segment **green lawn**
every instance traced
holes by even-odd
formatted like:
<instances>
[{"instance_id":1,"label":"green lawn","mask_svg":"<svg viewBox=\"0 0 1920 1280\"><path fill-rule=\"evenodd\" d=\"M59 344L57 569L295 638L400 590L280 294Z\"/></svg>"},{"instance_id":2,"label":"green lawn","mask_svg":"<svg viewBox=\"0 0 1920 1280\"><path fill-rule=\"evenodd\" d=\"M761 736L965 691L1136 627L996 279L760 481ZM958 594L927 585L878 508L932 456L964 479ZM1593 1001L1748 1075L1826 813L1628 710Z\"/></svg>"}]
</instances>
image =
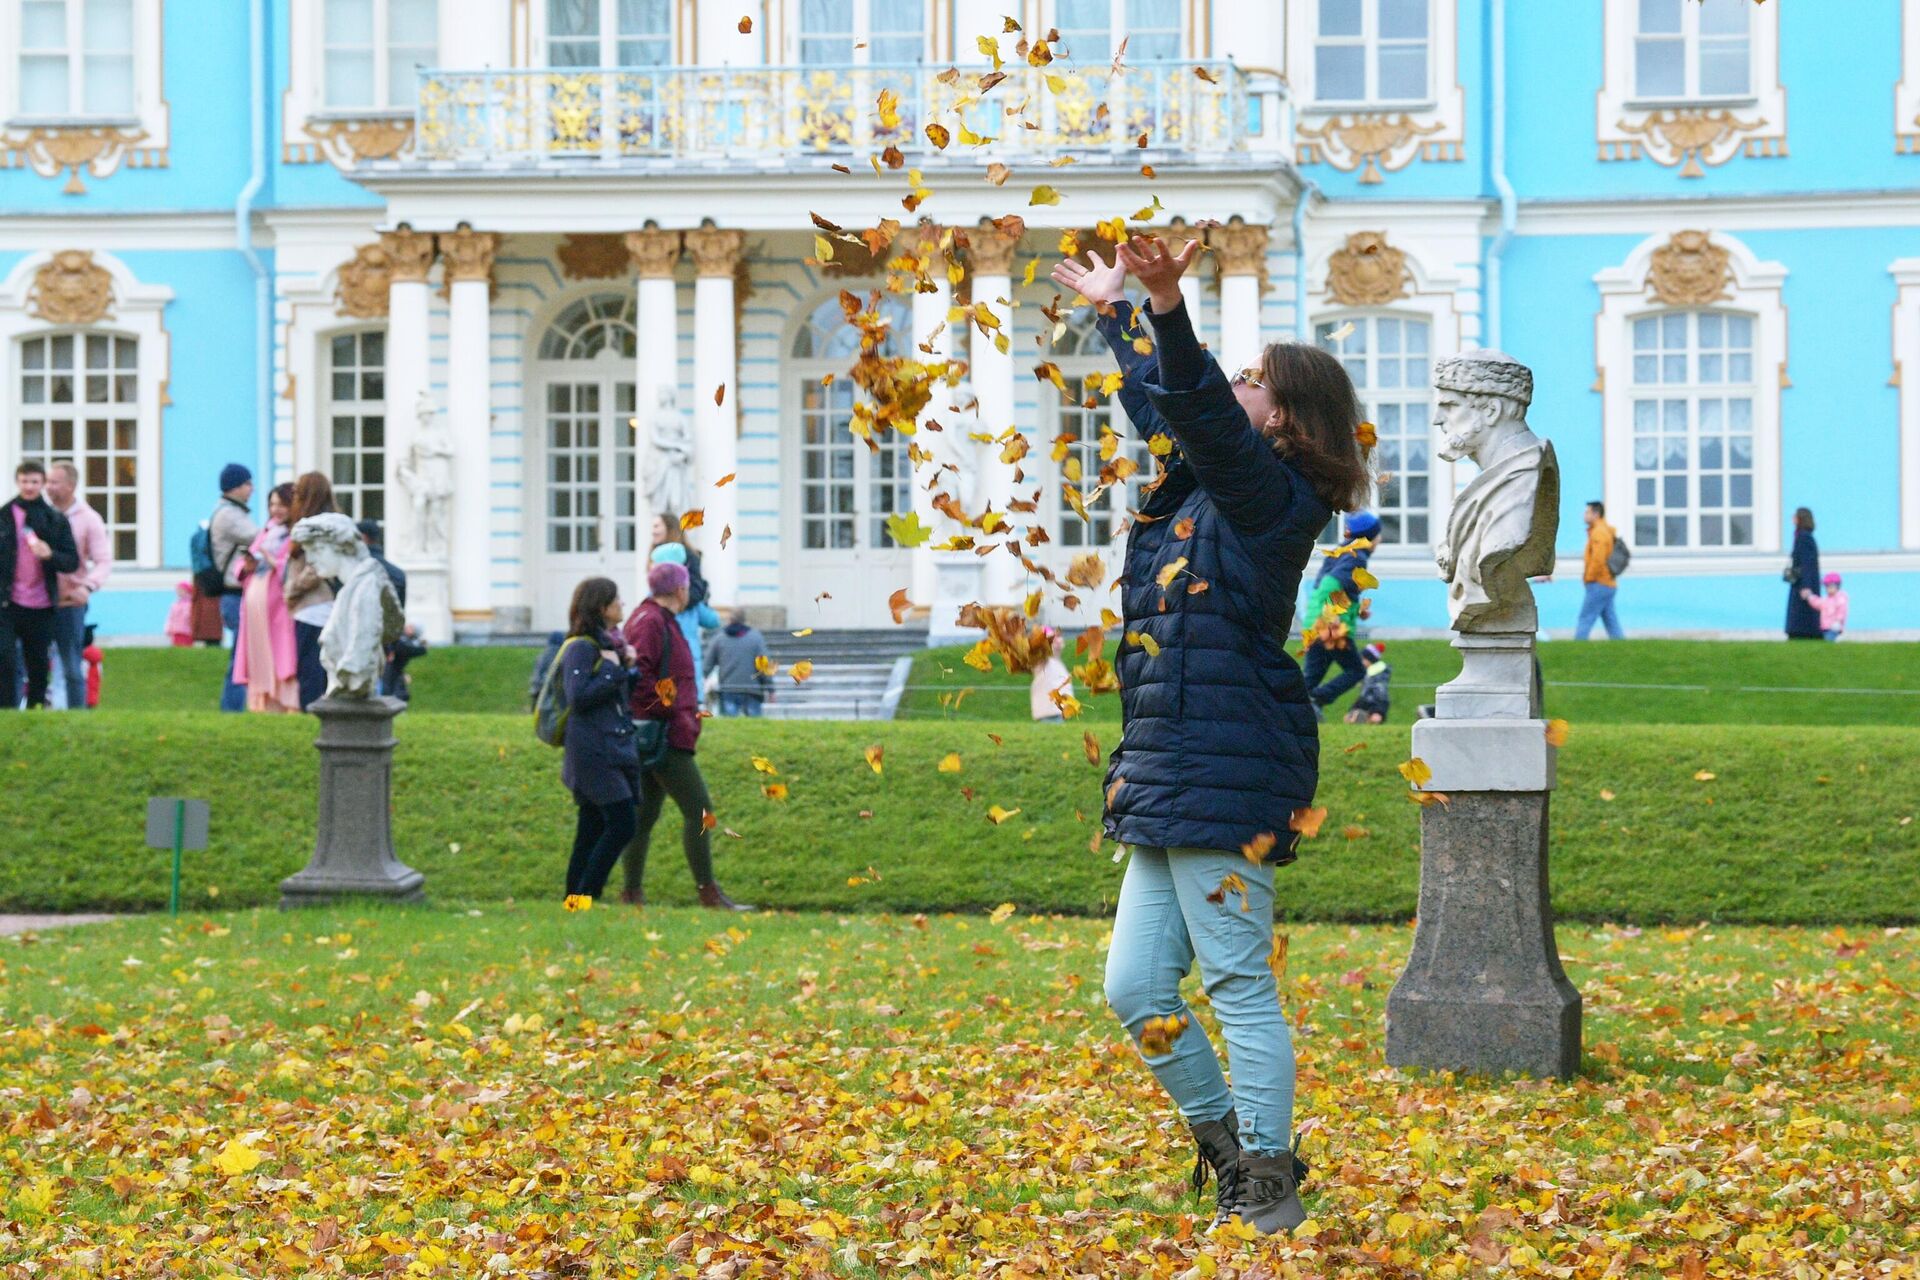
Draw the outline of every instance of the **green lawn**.
<instances>
[{"instance_id":1,"label":"green lawn","mask_svg":"<svg viewBox=\"0 0 1920 1280\"><path fill-rule=\"evenodd\" d=\"M709 721L701 756L716 799L718 876L739 898L785 908L975 910L1012 900L1024 908L1099 913L1109 909L1121 878L1111 845L1089 850L1101 805L1101 768L1087 762L1083 732L1110 748L1115 725L913 721L880 725ZM1576 724L1562 755L1551 846L1555 907L1565 917L1613 921L1902 922L1920 920L1919 732L1875 726L1804 728ZM0 740L0 910L151 909L165 904L167 855L142 848L146 797L187 794L212 802L214 848L189 856L187 899L196 909L275 902L277 881L303 865L312 845L317 765L311 718L123 712L20 717ZM426 873L429 894L444 902L555 898L560 887L575 811L558 781L559 754L534 740L526 717L409 712L398 721L394 805L398 853ZM1281 878L1280 911L1294 919L1405 921L1416 908L1417 812L1395 767L1408 753L1405 724L1360 728L1331 723L1324 733L1320 802L1331 811L1321 836ZM686 902L692 892L670 821L658 832L648 884L656 900ZM768 760L791 790L785 802L763 796L753 756ZM883 774L865 763L867 746L884 746ZM948 752L961 756L959 773L936 771ZM1019 812L997 826L987 816L994 805Z\"/></svg>"},{"instance_id":2,"label":"green lawn","mask_svg":"<svg viewBox=\"0 0 1920 1280\"><path fill-rule=\"evenodd\" d=\"M1390 1071L1383 1060L1383 1001L1407 954L1406 927L1288 926L1281 1000L1294 1030L1312 1225L1288 1243L1199 1234L1185 1180L1192 1146L1103 1004L1104 923L1015 913L1010 919L766 914L732 919L677 909L562 911L541 905L227 913L173 924L155 917L0 941L0 1276L240 1276L975 1276L990 1257L1002 1276L1681 1276L1891 1276L1920 1249L1920 1201L1912 1145L1920 954L1897 932L1560 926L1558 945L1586 1002L1584 1072L1575 1081L1495 1083ZM1203 993L1189 981L1197 1028L1217 1033Z\"/></svg>"}]
</instances>

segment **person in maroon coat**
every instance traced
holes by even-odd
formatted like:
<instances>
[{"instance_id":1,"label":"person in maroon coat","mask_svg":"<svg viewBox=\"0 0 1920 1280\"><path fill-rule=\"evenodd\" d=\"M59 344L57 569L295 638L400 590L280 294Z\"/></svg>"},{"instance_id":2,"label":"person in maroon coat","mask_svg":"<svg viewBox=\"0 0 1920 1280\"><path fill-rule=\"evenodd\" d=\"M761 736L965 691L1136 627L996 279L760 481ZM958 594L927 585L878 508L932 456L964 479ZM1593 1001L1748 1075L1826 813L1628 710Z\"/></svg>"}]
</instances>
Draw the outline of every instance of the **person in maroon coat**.
<instances>
[{"instance_id":1,"label":"person in maroon coat","mask_svg":"<svg viewBox=\"0 0 1920 1280\"><path fill-rule=\"evenodd\" d=\"M703 907L744 912L752 908L731 900L714 881L708 820L713 803L694 756L701 729L700 691L696 686L693 656L675 616L689 604L689 573L683 564L657 563L647 577L650 595L628 618L622 632L634 655L635 675L631 698L633 720L662 720L668 722L666 755L658 766L642 773L635 835L624 853L632 862L628 882L638 886L642 878L652 830L669 795L681 812L683 848ZM631 889L624 899L638 906L644 902L642 892Z\"/></svg>"}]
</instances>

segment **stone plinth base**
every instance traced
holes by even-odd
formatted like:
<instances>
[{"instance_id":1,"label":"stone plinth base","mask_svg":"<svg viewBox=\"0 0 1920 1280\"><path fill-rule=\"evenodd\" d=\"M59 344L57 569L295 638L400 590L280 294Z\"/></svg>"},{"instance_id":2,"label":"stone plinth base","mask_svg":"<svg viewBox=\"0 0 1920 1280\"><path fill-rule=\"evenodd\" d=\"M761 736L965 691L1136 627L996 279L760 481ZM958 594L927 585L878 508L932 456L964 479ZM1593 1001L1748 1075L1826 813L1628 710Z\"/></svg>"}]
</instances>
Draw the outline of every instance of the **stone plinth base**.
<instances>
[{"instance_id":1,"label":"stone plinth base","mask_svg":"<svg viewBox=\"0 0 1920 1280\"><path fill-rule=\"evenodd\" d=\"M1472 792L1450 791L1450 806L1430 805L1422 812L1421 871L1417 928L1410 960L1388 998L1386 1054L1389 1065L1468 1073L1568 1077L1577 1073L1580 1061L1582 1000L1562 970L1555 942L1547 873L1548 792Z\"/></svg>"},{"instance_id":2,"label":"stone plinth base","mask_svg":"<svg viewBox=\"0 0 1920 1280\"><path fill-rule=\"evenodd\" d=\"M933 552L935 592L928 613L928 645L937 645L973 641L979 638L979 630L959 627L955 621L960 609L967 604L983 602L983 567L981 558L969 552Z\"/></svg>"},{"instance_id":3,"label":"stone plinth base","mask_svg":"<svg viewBox=\"0 0 1920 1280\"><path fill-rule=\"evenodd\" d=\"M1534 634L1530 633L1467 633L1457 635L1451 643L1462 655L1462 674L1435 690L1436 719L1532 719L1540 716L1540 691L1536 675Z\"/></svg>"},{"instance_id":4,"label":"stone plinth base","mask_svg":"<svg viewBox=\"0 0 1920 1280\"><path fill-rule=\"evenodd\" d=\"M449 571L446 562L433 563L403 563L398 566L407 574L408 586L407 619L430 645L443 646L453 642L455 622L451 605Z\"/></svg>"},{"instance_id":5,"label":"stone plinth base","mask_svg":"<svg viewBox=\"0 0 1920 1280\"><path fill-rule=\"evenodd\" d=\"M406 705L394 698L338 699L330 696L313 703L310 709L321 722L316 744L321 756L316 845L308 866L281 883L281 908L322 904L344 896L367 895L409 902L424 900L423 875L395 859L391 835L391 790L392 720Z\"/></svg>"}]
</instances>

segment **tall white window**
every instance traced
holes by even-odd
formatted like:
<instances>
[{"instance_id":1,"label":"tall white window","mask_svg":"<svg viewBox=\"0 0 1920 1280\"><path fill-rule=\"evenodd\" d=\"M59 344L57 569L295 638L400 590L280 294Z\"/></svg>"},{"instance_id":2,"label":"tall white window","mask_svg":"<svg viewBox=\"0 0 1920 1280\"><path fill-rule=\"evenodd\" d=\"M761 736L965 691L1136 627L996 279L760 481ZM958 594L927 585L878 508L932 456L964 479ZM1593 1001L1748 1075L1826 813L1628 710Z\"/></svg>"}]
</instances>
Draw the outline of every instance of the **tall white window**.
<instances>
[{"instance_id":1,"label":"tall white window","mask_svg":"<svg viewBox=\"0 0 1920 1280\"><path fill-rule=\"evenodd\" d=\"M81 474L83 495L105 521L116 560L131 562L138 558L139 492L139 438L138 341L131 337L99 333L59 333L31 336L20 343L19 457L47 463L71 459Z\"/></svg>"},{"instance_id":2,"label":"tall white window","mask_svg":"<svg viewBox=\"0 0 1920 1280\"><path fill-rule=\"evenodd\" d=\"M1080 307L1070 319L1068 330L1052 348L1069 390L1080 399L1072 404L1060 396L1057 411L1057 430L1049 451L1055 471L1055 539L1066 548L1095 548L1107 545L1119 530L1127 510L1137 504L1139 488L1155 471L1145 440L1138 438L1117 398L1096 395L1085 378L1113 371L1116 364L1090 307ZM1102 489L1101 473L1116 456L1130 458L1138 468L1125 482ZM1079 491L1089 518L1083 520L1064 496L1068 486ZM1051 387L1042 389L1043 398L1056 396Z\"/></svg>"},{"instance_id":3,"label":"tall white window","mask_svg":"<svg viewBox=\"0 0 1920 1280\"><path fill-rule=\"evenodd\" d=\"M411 110L417 95L417 72L437 61L437 0L324 0L322 36L324 106L336 110Z\"/></svg>"},{"instance_id":4,"label":"tall white window","mask_svg":"<svg viewBox=\"0 0 1920 1280\"><path fill-rule=\"evenodd\" d=\"M802 547L812 551L894 547L896 543L885 522L913 510L911 440L891 430L875 437L873 449L850 432L857 392L846 371L859 354L861 332L847 321L836 296L820 303L796 336L792 352L800 376L800 432L798 446ZM888 335L878 354L890 357L908 353L912 318L908 307L890 294L879 303L881 317L888 321Z\"/></svg>"},{"instance_id":5,"label":"tall white window","mask_svg":"<svg viewBox=\"0 0 1920 1280\"><path fill-rule=\"evenodd\" d=\"M1640 546L1679 548L1753 547L1755 540L1755 395L1754 321L1751 316L1704 311L1643 316L1633 321L1633 537Z\"/></svg>"},{"instance_id":6,"label":"tall white window","mask_svg":"<svg viewBox=\"0 0 1920 1280\"><path fill-rule=\"evenodd\" d=\"M926 50L926 6L923 0L800 0L797 52L802 65L843 66L858 63L885 64L912 64L924 61Z\"/></svg>"},{"instance_id":7,"label":"tall white window","mask_svg":"<svg viewBox=\"0 0 1920 1280\"><path fill-rule=\"evenodd\" d=\"M1394 316L1360 316L1321 322L1316 326L1317 342L1336 354L1352 379L1362 401L1362 413L1375 425L1377 438L1375 461L1379 476L1374 510L1381 520L1380 545L1421 545L1431 542L1433 468L1430 383L1431 326L1426 319ZM1331 335L1351 324L1351 332L1336 343Z\"/></svg>"},{"instance_id":8,"label":"tall white window","mask_svg":"<svg viewBox=\"0 0 1920 1280\"><path fill-rule=\"evenodd\" d=\"M548 65L556 67L653 67L670 65L673 60L672 6L669 0L545 0Z\"/></svg>"},{"instance_id":9,"label":"tall white window","mask_svg":"<svg viewBox=\"0 0 1920 1280\"><path fill-rule=\"evenodd\" d=\"M1181 7L1177 0L1057 0L1054 24L1061 36L1057 51L1088 67L1109 61L1124 40L1126 45L1124 61L1134 63L1177 60L1182 54Z\"/></svg>"},{"instance_id":10,"label":"tall white window","mask_svg":"<svg viewBox=\"0 0 1920 1280\"><path fill-rule=\"evenodd\" d=\"M1431 31L1430 0L1316 0L1318 24L1314 44L1314 87L1318 103L1423 102L1431 97L1429 70Z\"/></svg>"},{"instance_id":11,"label":"tall white window","mask_svg":"<svg viewBox=\"0 0 1920 1280\"><path fill-rule=\"evenodd\" d=\"M1647 99L1747 98L1752 92L1752 0L1637 0L1634 68L1636 97Z\"/></svg>"},{"instance_id":12,"label":"tall white window","mask_svg":"<svg viewBox=\"0 0 1920 1280\"><path fill-rule=\"evenodd\" d=\"M340 510L356 519L385 520L385 440L384 331L371 330L334 336L328 341L327 400L322 419L327 423L329 473Z\"/></svg>"},{"instance_id":13,"label":"tall white window","mask_svg":"<svg viewBox=\"0 0 1920 1280\"><path fill-rule=\"evenodd\" d=\"M134 0L22 0L19 11L18 106L20 116L42 118L77 117L131 117L137 114Z\"/></svg>"}]
</instances>

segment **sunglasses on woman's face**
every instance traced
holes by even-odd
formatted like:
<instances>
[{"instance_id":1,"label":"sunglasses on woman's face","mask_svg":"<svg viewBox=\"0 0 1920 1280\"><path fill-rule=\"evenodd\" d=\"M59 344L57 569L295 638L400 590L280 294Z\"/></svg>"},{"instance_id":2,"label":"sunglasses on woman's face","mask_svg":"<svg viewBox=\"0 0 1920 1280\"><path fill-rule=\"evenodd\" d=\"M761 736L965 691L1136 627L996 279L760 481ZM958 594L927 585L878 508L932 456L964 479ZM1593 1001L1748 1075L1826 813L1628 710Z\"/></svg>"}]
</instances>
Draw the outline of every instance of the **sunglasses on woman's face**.
<instances>
[{"instance_id":1,"label":"sunglasses on woman's face","mask_svg":"<svg viewBox=\"0 0 1920 1280\"><path fill-rule=\"evenodd\" d=\"M1235 375L1231 381L1231 385L1236 386L1247 385L1255 388L1264 389L1265 385L1260 368L1256 365L1245 368Z\"/></svg>"}]
</instances>

